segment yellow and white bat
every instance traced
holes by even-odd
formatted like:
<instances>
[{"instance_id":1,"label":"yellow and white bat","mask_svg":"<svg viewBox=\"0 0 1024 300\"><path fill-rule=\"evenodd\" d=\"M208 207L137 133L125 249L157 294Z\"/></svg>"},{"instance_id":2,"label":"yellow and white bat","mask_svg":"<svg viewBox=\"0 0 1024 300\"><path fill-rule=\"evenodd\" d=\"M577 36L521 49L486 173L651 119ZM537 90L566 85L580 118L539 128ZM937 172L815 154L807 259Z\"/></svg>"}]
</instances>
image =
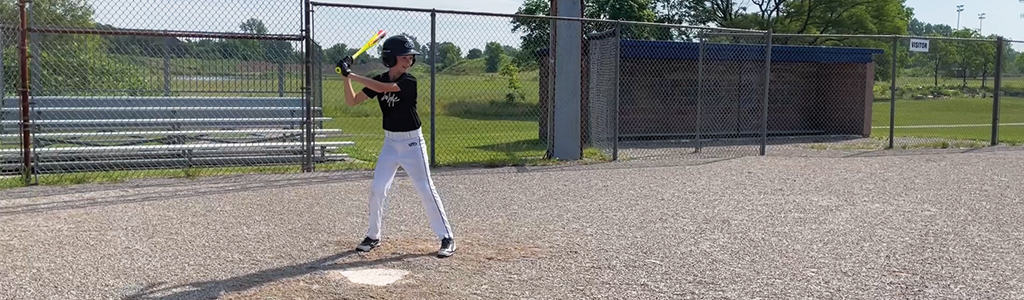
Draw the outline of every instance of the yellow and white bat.
<instances>
[{"instance_id":1,"label":"yellow and white bat","mask_svg":"<svg viewBox=\"0 0 1024 300\"><path fill-rule=\"evenodd\" d=\"M375 45L382 40L383 40L387 33L383 30L380 30L372 37L352 56L353 60L366 51ZM336 67L335 71L340 74L342 73L340 67Z\"/></svg>"}]
</instances>

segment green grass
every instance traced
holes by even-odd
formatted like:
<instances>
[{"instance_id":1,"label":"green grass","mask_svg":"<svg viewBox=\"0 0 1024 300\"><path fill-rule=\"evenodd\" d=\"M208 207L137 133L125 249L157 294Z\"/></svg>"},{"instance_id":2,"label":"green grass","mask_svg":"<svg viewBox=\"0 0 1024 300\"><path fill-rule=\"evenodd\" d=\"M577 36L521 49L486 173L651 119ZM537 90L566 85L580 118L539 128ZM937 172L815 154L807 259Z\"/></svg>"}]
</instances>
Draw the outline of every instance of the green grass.
<instances>
[{"instance_id":1,"label":"green grass","mask_svg":"<svg viewBox=\"0 0 1024 300\"><path fill-rule=\"evenodd\" d=\"M523 72L520 77L527 98L520 102L505 102L505 94L509 92L507 78L494 74L478 74L469 76L442 74L437 75L436 102L436 164L445 166L468 165L498 166L545 163L543 158L547 144L539 139L538 122L540 111L537 92L539 88L537 71ZM373 99L350 108L343 100L343 82L338 76L330 76L323 81L325 115L334 119L325 124L325 128L340 129L355 136L339 139L356 141L356 146L344 151L356 159L374 161L382 144L381 112L377 102ZM415 74L419 78L418 91L419 96L418 105L425 136L429 144L430 128L430 75ZM353 89L357 91L362 87L355 83ZM589 157L597 159L596 154Z\"/></svg>"},{"instance_id":2,"label":"green grass","mask_svg":"<svg viewBox=\"0 0 1024 300\"><path fill-rule=\"evenodd\" d=\"M896 137L908 137L941 138L980 141L991 141L992 103L991 98L949 98L947 99L915 100L900 100L896 101L895 133ZM1000 114L1000 124L1024 123L1024 98L1012 97L1001 97ZM874 128L872 132L874 137L888 137L889 116L890 106L889 102L875 102L873 106L872 126L885 128ZM1001 125L999 129L999 139L1000 143L1015 144L1024 143L1024 126L1016 125ZM922 126L963 125L966 124L983 124L979 127L944 127L922 128L899 128L899 126Z\"/></svg>"}]
</instances>

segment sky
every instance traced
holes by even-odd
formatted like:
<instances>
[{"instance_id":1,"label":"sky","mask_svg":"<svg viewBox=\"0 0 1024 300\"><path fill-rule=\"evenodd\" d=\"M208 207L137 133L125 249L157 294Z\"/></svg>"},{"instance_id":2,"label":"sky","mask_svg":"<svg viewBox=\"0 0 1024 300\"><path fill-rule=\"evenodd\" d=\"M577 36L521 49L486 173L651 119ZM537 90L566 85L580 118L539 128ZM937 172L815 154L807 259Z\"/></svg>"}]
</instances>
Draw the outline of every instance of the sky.
<instances>
[{"instance_id":1,"label":"sky","mask_svg":"<svg viewBox=\"0 0 1024 300\"><path fill-rule=\"evenodd\" d=\"M99 22L120 27L200 31L238 31L238 25L250 17L262 19L272 34L299 34L302 27L302 0L215 0L193 1L157 0L87 0L95 9L95 18ZM379 30L384 30L390 35L404 32L416 37L422 44L430 40L430 13L326 7L317 7L314 19L314 38L324 47L345 42L351 49L360 46ZM949 24L955 28L957 24L957 5L964 4L964 10L960 15L960 27L982 28L982 34L999 34L1011 39L1024 40L1024 4L1016 0L906 0L906 4L914 9L916 18L924 22ZM496 41L504 45L518 46L520 34L512 32L511 18L497 17L437 14L437 41L452 42L461 48L464 54L473 48L483 49L487 42ZM521 4L523 0L318 0L322 2L469 11L513 14ZM986 13L986 19L979 25L979 13ZM1014 47L1024 51L1024 43L1018 43ZM114 8L127 3L135 3L126 8ZM742 3L751 0L738 0Z\"/></svg>"},{"instance_id":2,"label":"sky","mask_svg":"<svg viewBox=\"0 0 1024 300\"><path fill-rule=\"evenodd\" d=\"M980 29L983 35L997 34L1013 40L1024 40L1024 4L1017 0L906 0L906 5L913 8L915 17L922 22L937 24L946 24L956 28L958 23L957 5L964 5L963 10L959 16L959 23L960 27ZM979 20L979 14L985 14L985 20Z\"/></svg>"}]
</instances>

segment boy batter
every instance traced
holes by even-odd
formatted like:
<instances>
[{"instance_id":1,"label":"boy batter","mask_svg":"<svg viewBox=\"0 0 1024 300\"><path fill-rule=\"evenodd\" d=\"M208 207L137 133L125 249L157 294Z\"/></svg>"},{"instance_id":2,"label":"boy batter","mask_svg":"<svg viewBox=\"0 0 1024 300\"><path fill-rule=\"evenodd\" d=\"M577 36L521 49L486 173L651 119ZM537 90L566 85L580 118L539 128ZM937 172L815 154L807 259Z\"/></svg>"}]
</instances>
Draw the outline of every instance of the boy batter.
<instances>
[{"instance_id":1,"label":"boy batter","mask_svg":"<svg viewBox=\"0 0 1024 300\"><path fill-rule=\"evenodd\" d=\"M437 257L448 257L454 254L456 248L452 231L442 204L431 178L421 125L417 110L417 86L416 77L406 71L415 64L415 55L421 54L414 49L414 44L406 36L399 35L390 37L383 42L382 62L390 70L371 78L351 73L352 57L346 57L338 63L344 78L345 100L349 106L357 105L370 98L376 98L383 114L383 126L385 138L375 169L369 197L369 226L365 239L356 247L356 251L369 251L379 246L382 233L382 217L384 209L384 202L397 171L398 167L402 167L414 182L414 186L428 215L432 229L442 242ZM353 91L352 79L366 86L357 94Z\"/></svg>"}]
</instances>

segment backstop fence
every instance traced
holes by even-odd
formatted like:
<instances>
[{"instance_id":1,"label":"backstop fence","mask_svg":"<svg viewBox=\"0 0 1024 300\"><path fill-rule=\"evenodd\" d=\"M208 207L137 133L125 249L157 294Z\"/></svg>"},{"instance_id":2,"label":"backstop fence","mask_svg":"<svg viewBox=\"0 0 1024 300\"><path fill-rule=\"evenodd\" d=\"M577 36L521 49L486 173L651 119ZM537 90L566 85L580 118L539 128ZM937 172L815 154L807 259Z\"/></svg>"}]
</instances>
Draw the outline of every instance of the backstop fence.
<instances>
[{"instance_id":1,"label":"backstop fence","mask_svg":"<svg viewBox=\"0 0 1024 300\"><path fill-rule=\"evenodd\" d=\"M304 0L219 8L171 2L101 9L60 9L47 0L21 1L12 14L25 19L2 20L3 94L0 112L0 177L3 185L159 176L271 172L304 172L372 168L384 140L378 100L352 106L345 104L342 77L333 70L337 61L356 52L377 31L408 36L421 54L410 71L418 80L418 109L433 166L493 166L543 162L552 157L555 141L578 143L581 158L602 161L665 158L691 159L756 155L827 155L888 149L1014 145L1024 142L1020 107L1024 97L1024 43L1000 38L988 39L968 30L950 36L812 35L624 21L339 4ZM353 71L366 77L384 73L379 43L354 59ZM557 34L583 36L577 54L555 54ZM558 73L558 57L579 58L579 74ZM566 115L563 95L579 94L578 113ZM143 11L168 11L172 15L156 19ZM580 32L555 33L557 27Z\"/></svg>"}]
</instances>

